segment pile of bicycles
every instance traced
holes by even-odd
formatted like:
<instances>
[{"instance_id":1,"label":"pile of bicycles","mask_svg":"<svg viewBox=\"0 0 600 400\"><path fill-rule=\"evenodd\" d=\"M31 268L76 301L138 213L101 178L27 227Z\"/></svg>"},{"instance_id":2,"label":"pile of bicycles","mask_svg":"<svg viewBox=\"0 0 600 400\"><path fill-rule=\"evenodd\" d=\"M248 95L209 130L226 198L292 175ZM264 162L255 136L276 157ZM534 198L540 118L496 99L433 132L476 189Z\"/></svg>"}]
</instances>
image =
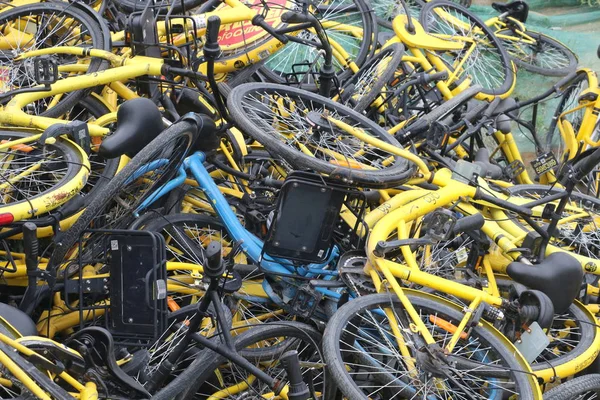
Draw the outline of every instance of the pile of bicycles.
<instances>
[{"instance_id":1,"label":"pile of bicycles","mask_svg":"<svg viewBox=\"0 0 600 400\"><path fill-rule=\"evenodd\" d=\"M484 22L468 10L471 1L371 0L206 0L109 0L59 1L13 0L0 3L0 399L279 399L283 400L496 399L594 399L600 389L600 117L600 87L594 71L580 67L573 52L552 37L527 29L527 2L493 3L498 16ZM528 99L511 97L521 71L557 77L544 93ZM556 108L549 122L539 109Z\"/></svg>"}]
</instances>

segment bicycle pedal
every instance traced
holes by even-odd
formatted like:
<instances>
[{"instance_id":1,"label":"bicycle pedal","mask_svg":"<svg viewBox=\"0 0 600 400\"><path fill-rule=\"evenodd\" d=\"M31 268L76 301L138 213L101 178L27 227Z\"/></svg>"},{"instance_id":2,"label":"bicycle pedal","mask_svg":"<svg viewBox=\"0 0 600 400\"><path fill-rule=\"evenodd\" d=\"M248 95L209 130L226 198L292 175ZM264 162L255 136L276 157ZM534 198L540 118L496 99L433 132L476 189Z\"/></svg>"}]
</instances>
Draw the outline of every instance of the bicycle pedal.
<instances>
[{"instance_id":1,"label":"bicycle pedal","mask_svg":"<svg viewBox=\"0 0 600 400\"><path fill-rule=\"evenodd\" d=\"M40 85L50 85L58 81L59 74L58 71L58 62L52 56L48 55L41 55L43 56L34 57L33 61L34 67L34 77L36 82Z\"/></svg>"},{"instance_id":2,"label":"bicycle pedal","mask_svg":"<svg viewBox=\"0 0 600 400\"><path fill-rule=\"evenodd\" d=\"M519 160L514 160L514 161L504 168L504 169L503 173L511 179L515 179L525 171L525 165Z\"/></svg>"},{"instance_id":3,"label":"bicycle pedal","mask_svg":"<svg viewBox=\"0 0 600 400\"><path fill-rule=\"evenodd\" d=\"M303 285L298 288L294 297L289 304L289 313L307 319L312 316L319 304L322 298L322 294L318 292L308 285Z\"/></svg>"}]
</instances>

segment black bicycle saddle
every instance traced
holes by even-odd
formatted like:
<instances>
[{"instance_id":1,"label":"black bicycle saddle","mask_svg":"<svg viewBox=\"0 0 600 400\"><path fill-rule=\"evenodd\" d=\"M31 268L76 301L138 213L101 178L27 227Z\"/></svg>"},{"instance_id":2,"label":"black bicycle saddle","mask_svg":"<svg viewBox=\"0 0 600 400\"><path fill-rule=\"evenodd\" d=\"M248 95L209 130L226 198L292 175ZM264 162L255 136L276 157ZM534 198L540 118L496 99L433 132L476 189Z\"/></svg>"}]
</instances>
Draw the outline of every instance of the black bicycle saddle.
<instances>
[{"instance_id":1,"label":"black bicycle saddle","mask_svg":"<svg viewBox=\"0 0 600 400\"><path fill-rule=\"evenodd\" d=\"M495 2L491 3L493 8L500 13L508 13L512 17L522 22L525 22L528 16L529 6L525 1L520 0L516 0L505 4Z\"/></svg>"},{"instance_id":2,"label":"black bicycle saddle","mask_svg":"<svg viewBox=\"0 0 600 400\"><path fill-rule=\"evenodd\" d=\"M526 286L532 289L538 290L544 293L551 299L554 306L555 313L560 314L566 311L580 292L584 274L580 262L572 256L564 252L557 252L550 255L543 261L536 265L530 265L518 262L513 262L508 265L507 269L507 273L513 280Z\"/></svg>"},{"instance_id":3,"label":"black bicycle saddle","mask_svg":"<svg viewBox=\"0 0 600 400\"><path fill-rule=\"evenodd\" d=\"M6 330L11 328L17 331L21 336L30 336L37 335L38 333L36 325L29 315L19 309L4 303L0 303L0 327L0 332L11 335ZM4 326L3 322L8 323L9 327Z\"/></svg>"},{"instance_id":4,"label":"black bicycle saddle","mask_svg":"<svg viewBox=\"0 0 600 400\"><path fill-rule=\"evenodd\" d=\"M117 127L112 135L107 136L101 143L99 151L99 155L107 159L115 158L125 154L131 158L155 138L164 130L164 126L161 113L156 105L150 100L146 98L136 98L124 102L119 108L117 112Z\"/></svg>"}]
</instances>

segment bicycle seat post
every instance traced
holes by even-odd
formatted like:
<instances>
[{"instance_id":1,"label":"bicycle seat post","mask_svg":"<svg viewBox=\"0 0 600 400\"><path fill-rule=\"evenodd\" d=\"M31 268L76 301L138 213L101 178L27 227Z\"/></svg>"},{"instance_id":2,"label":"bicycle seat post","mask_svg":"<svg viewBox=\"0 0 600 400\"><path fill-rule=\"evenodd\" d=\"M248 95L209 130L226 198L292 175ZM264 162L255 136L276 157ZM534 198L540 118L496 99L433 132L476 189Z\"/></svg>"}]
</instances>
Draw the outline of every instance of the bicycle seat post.
<instances>
[{"instance_id":1,"label":"bicycle seat post","mask_svg":"<svg viewBox=\"0 0 600 400\"><path fill-rule=\"evenodd\" d=\"M292 350L283 354L280 359L283 366L286 371L289 384L289 389L287 396L289 400L307 400L311 398L308 386L304 381L300 367L300 363L297 350Z\"/></svg>"}]
</instances>

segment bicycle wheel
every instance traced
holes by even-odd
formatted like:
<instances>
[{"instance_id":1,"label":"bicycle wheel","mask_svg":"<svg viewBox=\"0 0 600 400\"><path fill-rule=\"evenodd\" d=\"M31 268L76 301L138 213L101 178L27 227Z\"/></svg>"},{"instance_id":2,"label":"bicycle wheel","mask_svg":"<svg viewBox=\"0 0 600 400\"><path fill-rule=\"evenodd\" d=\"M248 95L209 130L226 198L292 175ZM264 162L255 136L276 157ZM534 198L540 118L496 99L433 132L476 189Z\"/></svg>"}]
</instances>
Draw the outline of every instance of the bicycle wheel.
<instances>
[{"instance_id":1,"label":"bicycle wheel","mask_svg":"<svg viewBox=\"0 0 600 400\"><path fill-rule=\"evenodd\" d=\"M439 358L429 355L435 347L421 343L420 336L412 331L408 324L409 319L399 299L393 294L374 294L352 300L340 308L329 321L324 334L323 347L324 356L333 379L344 395L350 400L381 398L442 398L497 399L514 395L523 400L541 398L541 394L527 364L504 337L487 323L483 323L473 329L468 338L460 338L453 351ZM462 312L440 298L406 289L407 296L439 346L445 347L453 333L441 327L447 323L457 325L463 316ZM398 325L393 333L386 309L393 313ZM402 349L398 348L398 341L403 344ZM397 337L396 332L403 336Z\"/></svg>"},{"instance_id":2,"label":"bicycle wheel","mask_svg":"<svg viewBox=\"0 0 600 400\"><path fill-rule=\"evenodd\" d=\"M544 394L544 400L594 400L600 398L600 374L589 374L574 378L553 388Z\"/></svg>"},{"instance_id":3,"label":"bicycle wheel","mask_svg":"<svg viewBox=\"0 0 600 400\"><path fill-rule=\"evenodd\" d=\"M505 29L496 32L495 34L502 42L512 60L519 66L529 71L548 76L566 76L577 68L578 61L577 57L571 50L561 43L550 37L540 33L528 30L522 34L513 31L509 29Z\"/></svg>"},{"instance_id":4,"label":"bicycle wheel","mask_svg":"<svg viewBox=\"0 0 600 400\"><path fill-rule=\"evenodd\" d=\"M345 50L350 55L350 60L361 66L372 53L374 49L372 45L373 37L376 37L376 28L373 13L364 0L322 0L310 3L309 9L320 22L330 42L334 42ZM281 50L269 57L261 70L268 81L276 83L299 83L301 88L312 91L316 90L317 84L315 78L319 72L324 60L320 50L313 46L290 42ZM342 65L342 60L333 57L333 65L338 80L343 81L353 72ZM310 30L304 30L296 34L299 38L318 41L316 35ZM302 10L302 2L298 1L295 9Z\"/></svg>"},{"instance_id":5,"label":"bicycle wheel","mask_svg":"<svg viewBox=\"0 0 600 400\"><path fill-rule=\"evenodd\" d=\"M372 104L375 99L380 96L385 96L383 88L387 84L392 80L400 64L404 50L402 45L398 44L393 44L385 48L363 65L360 70L348 79L341 88L341 103L359 112L363 111Z\"/></svg>"},{"instance_id":6,"label":"bicycle wheel","mask_svg":"<svg viewBox=\"0 0 600 400\"><path fill-rule=\"evenodd\" d=\"M15 62L16 57L28 51L63 46L87 47L111 51L110 43L106 42L104 29L97 20L75 6L65 2L45 2L7 9L0 14L0 93L18 89L29 88L38 85L35 78L34 60L30 58ZM53 117L58 117L66 113L79 100L86 96L90 90L79 90L70 93L44 98L28 105L26 111L32 114ZM106 68L109 64L104 60L87 57L82 58L62 54L48 55L62 68L58 78L62 78L83 72L91 73Z\"/></svg>"},{"instance_id":7,"label":"bicycle wheel","mask_svg":"<svg viewBox=\"0 0 600 400\"><path fill-rule=\"evenodd\" d=\"M62 233L60 237L55 239L55 249L48 263L50 269L57 268L78 241L82 233L87 229L105 229L126 228L135 218L135 212L138 206L152 195L156 189L169 180L175 173L195 140L197 133L196 127L188 122L180 122L173 125L164 131L134 157L106 186L102 192L96 192L84 212L70 229ZM86 253L84 258L97 256L98 252L104 248L101 241L102 234L87 234L82 245Z\"/></svg>"},{"instance_id":8,"label":"bicycle wheel","mask_svg":"<svg viewBox=\"0 0 600 400\"><path fill-rule=\"evenodd\" d=\"M448 1L435 1L424 6L420 15L420 22L428 33L441 38L466 43L462 50L452 51L436 51L435 54L446 61L458 78L467 74L474 84L482 86L482 93L494 96L507 96L514 86L515 78L513 67L506 51L501 42L485 24L480 19L463 7Z\"/></svg>"},{"instance_id":9,"label":"bicycle wheel","mask_svg":"<svg viewBox=\"0 0 600 400\"><path fill-rule=\"evenodd\" d=\"M0 202L0 213L4 215L12 214L12 220L17 221L41 214L54 209L63 204L78 193L84 185L89 174L90 167L85 154L83 150L69 140L60 140L50 145L42 145L36 140L26 141L31 135L25 133L5 131L0 131L0 142L4 147L0 152L0 157L2 161L2 169L0 183L0 190L2 194ZM21 144L9 145L14 141L21 141Z\"/></svg>"},{"instance_id":10,"label":"bicycle wheel","mask_svg":"<svg viewBox=\"0 0 600 400\"><path fill-rule=\"evenodd\" d=\"M305 324L294 322L275 322L255 326L235 338L235 347L241 356L257 366L263 366L266 373L286 383L286 373L278 360L287 351L294 350L298 351L302 373L314 399L323 399L326 395L325 391L326 381L323 358L320 349L321 335L313 328ZM219 391L222 398L230 400L244 398L277 399L272 390L256 379L247 371L229 363L221 356L208 351L192 363L175 381L182 388L168 387L156 394L156 399L167 399L162 393L174 396L176 391L181 391L180 398L207 398Z\"/></svg>"},{"instance_id":11,"label":"bicycle wheel","mask_svg":"<svg viewBox=\"0 0 600 400\"><path fill-rule=\"evenodd\" d=\"M399 146L397 141L376 124L350 109L321 96L299 89L292 88L281 85L250 83L233 88L228 99L229 110L238 127L260 143L271 153L283 158L295 168L307 168L366 186L381 187L398 184L410 178L412 170L405 159L395 156L363 141L361 137L367 140L374 138L386 143Z\"/></svg>"}]
</instances>

